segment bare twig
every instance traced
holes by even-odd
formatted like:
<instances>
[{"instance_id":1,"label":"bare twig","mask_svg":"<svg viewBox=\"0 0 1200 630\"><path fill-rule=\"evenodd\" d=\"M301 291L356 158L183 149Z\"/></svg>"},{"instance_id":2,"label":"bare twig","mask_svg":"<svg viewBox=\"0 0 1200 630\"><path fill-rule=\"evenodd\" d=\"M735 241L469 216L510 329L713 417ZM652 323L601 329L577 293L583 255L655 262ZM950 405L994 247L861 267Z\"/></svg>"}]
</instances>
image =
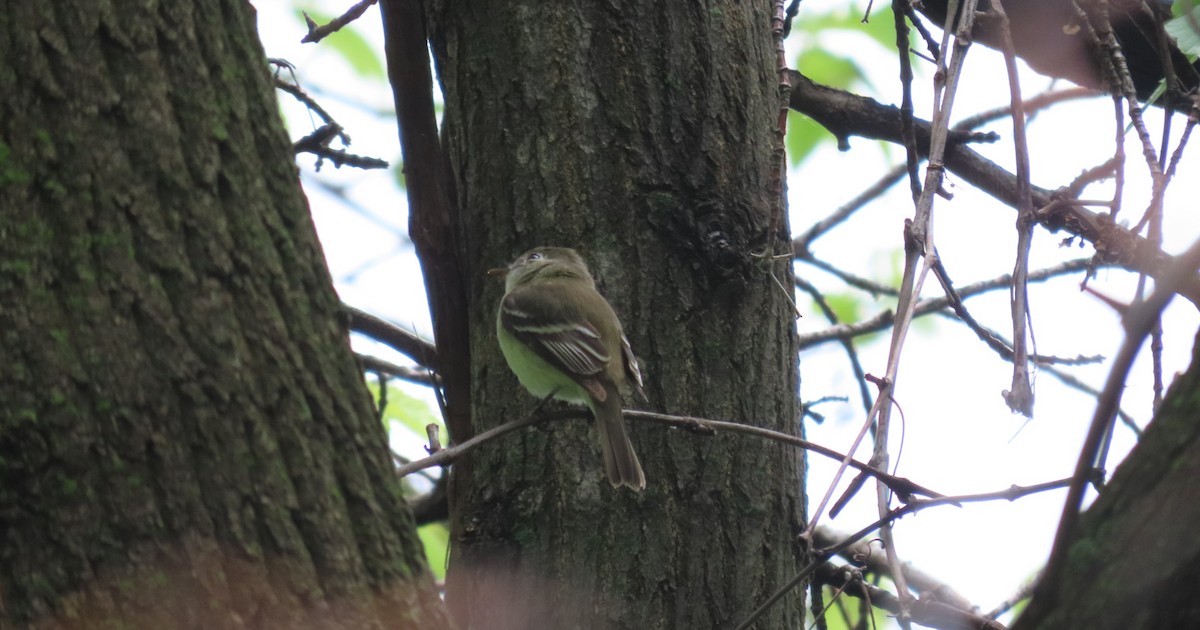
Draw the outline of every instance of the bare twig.
<instances>
[{"instance_id":1,"label":"bare twig","mask_svg":"<svg viewBox=\"0 0 1200 630\"><path fill-rule=\"evenodd\" d=\"M773 256L779 253L774 249L778 246L780 230L784 225L783 215L785 204L785 198L783 182L787 167L786 148L786 136L791 86L784 41L787 31L790 27L790 19L785 8L785 0L775 0L771 22L772 40L775 48L777 84L778 88L778 108L774 146L772 153L774 163L770 174L771 204L771 212L765 245L765 255Z\"/></svg>"},{"instance_id":2,"label":"bare twig","mask_svg":"<svg viewBox=\"0 0 1200 630\"><path fill-rule=\"evenodd\" d=\"M310 153L318 157L316 168L319 172L324 160L329 160L338 168L344 165L362 169L381 169L389 167L388 161L377 158L349 153L343 149L335 149L329 146L333 138L344 135L339 125L331 123L323 126L293 143L294 154Z\"/></svg>"},{"instance_id":3,"label":"bare twig","mask_svg":"<svg viewBox=\"0 0 1200 630\"><path fill-rule=\"evenodd\" d=\"M1101 392L1072 375L1051 365L1041 365L1040 370L1052 376L1068 387L1089 395L1097 399ZM1139 440L1142 434L1142 430L1128 413L1118 407L1117 412L1118 418Z\"/></svg>"},{"instance_id":4,"label":"bare twig","mask_svg":"<svg viewBox=\"0 0 1200 630\"><path fill-rule=\"evenodd\" d=\"M1038 586L1031 606L1052 607L1056 601L1060 577L1065 568L1067 551L1073 540L1086 485L1093 477L1094 464L1104 435L1108 433L1120 401L1129 371L1143 341L1167 304L1181 285L1192 281L1200 264L1200 239L1178 257L1177 261L1160 280L1155 290L1146 301L1131 309L1123 321L1127 336L1112 363L1112 367L1101 394L1073 476L1050 556L1043 577Z\"/></svg>"},{"instance_id":5,"label":"bare twig","mask_svg":"<svg viewBox=\"0 0 1200 630\"><path fill-rule=\"evenodd\" d=\"M1045 189L1033 188L1033 205L1038 208L1037 222L1052 231L1064 230L1093 243L1101 254L1101 261L1115 263L1136 272L1143 271L1156 278L1166 272L1174 259L1152 243L1123 227L1073 201L1067 191L1057 195ZM811 117L841 139L854 135L900 143L899 111L866 98L817 84L793 71L791 107ZM1018 207L1016 177L962 144L954 143L946 148L945 166L964 180L1000 201L1014 207ZM1200 307L1200 275L1178 288L1181 295ZM929 122L915 121L919 147L923 153L928 145Z\"/></svg>"},{"instance_id":6,"label":"bare twig","mask_svg":"<svg viewBox=\"0 0 1200 630\"><path fill-rule=\"evenodd\" d=\"M1040 571L1038 576L1024 584L1019 588L1017 592L1007 598L986 614L985 616L991 619L995 619L1014 607L1022 601L1029 598L1036 584L1040 578Z\"/></svg>"},{"instance_id":7,"label":"bare twig","mask_svg":"<svg viewBox=\"0 0 1200 630\"><path fill-rule=\"evenodd\" d=\"M370 355L356 353L355 355L364 370L395 377L418 384L430 386L436 386L440 383L437 375L429 370L424 370L406 366L397 365ZM385 384L381 383L381 392Z\"/></svg>"},{"instance_id":8,"label":"bare twig","mask_svg":"<svg viewBox=\"0 0 1200 630\"><path fill-rule=\"evenodd\" d=\"M439 366L438 350L434 344L422 338L415 333L355 307L343 303L343 308L349 320L348 325L351 330L369 337L394 349L408 357L421 366L437 370Z\"/></svg>"},{"instance_id":9,"label":"bare twig","mask_svg":"<svg viewBox=\"0 0 1200 630\"><path fill-rule=\"evenodd\" d=\"M1033 413L1034 396L1029 367L1027 342L1033 338L1027 288L1029 265L1029 256L1032 244L1033 230L1036 222L1033 210L1029 155L1026 134L1026 112L1020 91L1015 52L1009 21L1001 0L995 0L991 5L998 22L1002 51L1005 61L1009 87L1012 114L1018 197L1018 214L1016 225L1018 236L1016 259L1014 266L1014 281L1010 290L1010 301L1013 331L1013 372L1010 389L1002 393L1009 408L1029 418Z\"/></svg>"},{"instance_id":10,"label":"bare twig","mask_svg":"<svg viewBox=\"0 0 1200 630\"><path fill-rule=\"evenodd\" d=\"M895 315L890 311L884 311L871 318L851 324L842 324L815 332L800 335L798 341L801 350L846 337L857 337L881 331L892 325ZM1066 274L1087 270L1091 263L1091 259L1081 258L1029 273L1029 282L1038 282ZM956 290L960 300L987 292L1005 288L1012 284L1012 276L1007 274L998 277L970 284ZM919 301L913 313L914 317L935 313L951 306L951 297L941 297ZM1035 355L1035 359L1049 359L1054 357L1042 357ZM1089 359L1082 362L1093 362Z\"/></svg>"},{"instance_id":11,"label":"bare twig","mask_svg":"<svg viewBox=\"0 0 1200 630\"><path fill-rule=\"evenodd\" d=\"M714 435L722 431L756 436L807 450L838 461L846 459L846 455L829 448L792 435L742 423L721 421L689 416L679 416L636 410L624 410L624 415L627 419L653 422L702 434ZM560 411L537 413L523 419L503 424L456 445L444 448L428 457L420 459L398 469L397 475L402 476L434 466L447 466L481 445L523 428L550 421L591 418L584 409L569 409ZM906 501L913 500L916 495L941 499L941 494L928 489L907 479L878 470L865 463L849 458L849 466L881 480L901 498Z\"/></svg>"},{"instance_id":12,"label":"bare twig","mask_svg":"<svg viewBox=\"0 0 1200 630\"><path fill-rule=\"evenodd\" d=\"M833 228L841 224L854 213L873 200L879 197L899 181L907 171L906 166L897 166L890 170L873 184L857 195L852 200L840 207L827 217L816 223L801 235L793 239L793 251L795 256L799 257L807 253L813 242Z\"/></svg>"},{"instance_id":13,"label":"bare twig","mask_svg":"<svg viewBox=\"0 0 1200 630\"><path fill-rule=\"evenodd\" d=\"M339 30L362 15L369 6L376 4L377 0L362 0L350 8L342 15L325 25L319 26L308 15L306 11L303 15L309 31L301 41L303 43L314 43Z\"/></svg>"},{"instance_id":14,"label":"bare twig","mask_svg":"<svg viewBox=\"0 0 1200 630\"><path fill-rule=\"evenodd\" d=\"M976 609L967 598L956 591L953 587L906 562L903 568L909 587L924 597L931 596L942 602L964 611L971 611ZM890 568L885 561L880 559L878 555L871 553L868 541L859 541L853 546L841 552L841 556L872 573L890 577ZM827 526L820 526L814 534L814 544L819 548L837 546L845 538L842 534L835 532Z\"/></svg>"},{"instance_id":15,"label":"bare twig","mask_svg":"<svg viewBox=\"0 0 1200 630\"><path fill-rule=\"evenodd\" d=\"M949 134L949 122L975 19L976 0L951 0L950 20L958 19L953 48L948 66L945 57L950 30L948 23L943 36L942 55L938 59L938 69L934 84L934 112L932 117L929 154L923 185L919 190L913 218L906 226L904 237L905 263L885 374L875 408L875 440L871 464L886 471L889 465L889 428L903 347L924 282L936 257L933 215L934 195L940 191L944 175L944 156ZM901 607L896 617L903 629L908 627L911 601L900 564L889 520L882 520L879 533L896 582ZM881 519L888 513L892 495L884 485L877 483L877 505ZM909 160L915 159L910 144Z\"/></svg>"},{"instance_id":16,"label":"bare twig","mask_svg":"<svg viewBox=\"0 0 1200 630\"><path fill-rule=\"evenodd\" d=\"M910 611L912 621L926 627L945 630L1004 630L1005 626L994 620L956 607L933 598L913 602ZM846 594L870 601L872 606L898 615L902 609L901 602L894 594L866 582L860 578L853 577L857 572L827 562L818 566L814 573L814 581L843 590Z\"/></svg>"},{"instance_id":17,"label":"bare twig","mask_svg":"<svg viewBox=\"0 0 1200 630\"><path fill-rule=\"evenodd\" d=\"M746 630L771 607L816 570L821 565L859 541L872 534L885 522L890 522L923 509L943 505L960 505L968 503L1002 500L1012 501L1033 494L1066 487L1072 482L1072 478L1068 478L1025 487L1015 485L1005 490L985 493L943 497L935 499L913 501L889 511L881 518L848 537L840 543L832 547L817 551L814 555L812 562L778 590L736 627L736 630Z\"/></svg>"},{"instance_id":18,"label":"bare twig","mask_svg":"<svg viewBox=\"0 0 1200 630\"><path fill-rule=\"evenodd\" d=\"M1032 119L1032 113L1037 111L1065 101L1098 97L1104 93L1081 87L1064 89L1044 92L1023 101L1023 105L1027 118ZM975 129L993 121L1012 116L1014 111L1011 104L984 111L960 120L953 128L957 130Z\"/></svg>"},{"instance_id":19,"label":"bare twig","mask_svg":"<svg viewBox=\"0 0 1200 630\"><path fill-rule=\"evenodd\" d=\"M860 289L876 297L883 295L892 296L897 296L899 290L856 275L841 269L832 264L813 256L810 251L796 253L794 260L803 262L826 272L838 278L850 286Z\"/></svg>"},{"instance_id":20,"label":"bare twig","mask_svg":"<svg viewBox=\"0 0 1200 630\"><path fill-rule=\"evenodd\" d=\"M866 411L870 409L872 402L870 392L866 387L865 371L862 366L851 337L839 340L847 354L855 380L859 385L860 394ZM793 279L797 287L809 294L830 323L837 326L840 322L836 314L826 301L823 294L814 286L796 275Z\"/></svg>"},{"instance_id":21,"label":"bare twig","mask_svg":"<svg viewBox=\"0 0 1200 630\"><path fill-rule=\"evenodd\" d=\"M296 83L291 83L275 76L274 83L275 88L290 94L294 98L301 103L311 112L315 114L327 125L331 124L336 126L336 122L328 112L314 99L309 95ZM345 135L341 133L341 127L337 125L337 131L342 137L344 143L349 144L349 140Z\"/></svg>"}]
</instances>

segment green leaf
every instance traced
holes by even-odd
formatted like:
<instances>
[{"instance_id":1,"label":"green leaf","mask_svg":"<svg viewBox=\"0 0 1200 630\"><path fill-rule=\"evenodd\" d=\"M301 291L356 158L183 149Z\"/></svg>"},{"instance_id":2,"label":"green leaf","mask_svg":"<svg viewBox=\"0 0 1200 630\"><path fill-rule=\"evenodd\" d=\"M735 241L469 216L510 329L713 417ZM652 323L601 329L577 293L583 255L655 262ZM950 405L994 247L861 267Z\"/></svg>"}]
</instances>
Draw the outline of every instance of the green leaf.
<instances>
[{"instance_id":1,"label":"green leaf","mask_svg":"<svg viewBox=\"0 0 1200 630\"><path fill-rule=\"evenodd\" d=\"M798 71L814 81L825 85L847 89L859 83L870 86L865 73L857 63L848 57L838 56L821 49L811 48L802 52L798 55L795 63Z\"/></svg>"},{"instance_id":2,"label":"green leaf","mask_svg":"<svg viewBox=\"0 0 1200 630\"><path fill-rule=\"evenodd\" d=\"M880 11L869 17L867 23L860 23L863 31L887 50L894 50L896 41L895 18L890 5L885 5L884 10ZM911 39L915 39L915 34L910 30Z\"/></svg>"},{"instance_id":3,"label":"green leaf","mask_svg":"<svg viewBox=\"0 0 1200 630\"><path fill-rule=\"evenodd\" d=\"M883 47L890 50L894 47L895 35L893 13L888 5L870 15L865 15L865 8L858 2L854 6L838 8L822 14L806 15L797 20L793 25L793 32L798 32L808 36L813 36L831 30L851 30L865 33Z\"/></svg>"},{"instance_id":4,"label":"green leaf","mask_svg":"<svg viewBox=\"0 0 1200 630\"><path fill-rule=\"evenodd\" d=\"M418 436L422 442L426 439L426 425L435 424L441 428L441 435L444 441L447 434L440 418L427 402L409 394L402 389L389 385L387 391L386 407L383 411L382 417L385 428L390 432L398 427L405 429ZM379 383L374 377L367 377L367 385L375 400L379 401Z\"/></svg>"},{"instance_id":5,"label":"green leaf","mask_svg":"<svg viewBox=\"0 0 1200 630\"><path fill-rule=\"evenodd\" d=\"M1183 53L1193 58L1200 54L1200 6L1196 5L1190 0L1184 2L1176 2L1174 6L1178 9L1182 5L1187 3L1190 7L1190 15L1185 13L1166 22L1164 27L1169 36L1173 38L1180 49Z\"/></svg>"},{"instance_id":6,"label":"green leaf","mask_svg":"<svg viewBox=\"0 0 1200 630\"><path fill-rule=\"evenodd\" d=\"M785 142L790 165L794 167L798 165L811 155L820 144L834 139L830 133L816 122L790 109L788 115L787 131Z\"/></svg>"},{"instance_id":7,"label":"green leaf","mask_svg":"<svg viewBox=\"0 0 1200 630\"><path fill-rule=\"evenodd\" d=\"M367 79L382 79L386 77L386 72L382 62L374 49L360 33L351 24L328 36L316 45L328 46L341 55L358 75ZM307 13L310 18L319 24L327 24L337 17L322 12L311 7L296 10L297 18L304 22L303 14Z\"/></svg>"},{"instance_id":8,"label":"green leaf","mask_svg":"<svg viewBox=\"0 0 1200 630\"><path fill-rule=\"evenodd\" d=\"M431 570L438 580L444 580L448 556L449 536L448 527L443 523L431 523L418 528L418 534L423 544L428 564Z\"/></svg>"},{"instance_id":9,"label":"green leaf","mask_svg":"<svg viewBox=\"0 0 1200 630\"><path fill-rule=\"evenodd\" d=\"M841 322L846 323L851 323L861 321L862 302L854 294L846 293L828 294L825 297L827 303Z\"/></svg>"}]
</instances>

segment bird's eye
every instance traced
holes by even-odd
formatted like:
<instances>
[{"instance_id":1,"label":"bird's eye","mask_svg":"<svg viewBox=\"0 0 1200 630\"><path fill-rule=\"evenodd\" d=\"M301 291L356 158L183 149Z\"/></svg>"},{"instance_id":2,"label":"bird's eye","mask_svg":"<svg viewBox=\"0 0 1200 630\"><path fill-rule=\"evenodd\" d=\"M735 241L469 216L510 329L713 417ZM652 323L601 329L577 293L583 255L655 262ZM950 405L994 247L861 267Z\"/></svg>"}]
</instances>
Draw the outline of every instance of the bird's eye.
<instances>
[{"instance_id":1,"label":"bird's eye","mask_svg":"<svg viewBox=\"0 0 1200 630\"><path fill-rule=\"evenodd\" d=\"M539 252L533 252L527 256L527 261L531 261L530 262L542 259L545 256Z\"/></svg>"}]
</instances>

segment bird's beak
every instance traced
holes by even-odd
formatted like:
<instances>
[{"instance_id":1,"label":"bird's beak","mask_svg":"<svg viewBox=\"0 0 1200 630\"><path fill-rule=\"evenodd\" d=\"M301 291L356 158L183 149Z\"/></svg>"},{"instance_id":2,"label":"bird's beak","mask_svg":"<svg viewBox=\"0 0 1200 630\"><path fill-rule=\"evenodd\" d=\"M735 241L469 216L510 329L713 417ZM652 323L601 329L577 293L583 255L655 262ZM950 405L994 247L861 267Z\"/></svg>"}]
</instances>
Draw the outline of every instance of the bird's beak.
<instances>
[{"instance_id":1,"label":"bird's beak","mask_svg":"<svg viewBox=\"0 0 1200 630\"><path fill-rule=\"evenodd\" d=\"M501 279L506 277L509 272L509 268L507 267L491 268L486 272L488 276Z\"/></svg>"}]
</instances>

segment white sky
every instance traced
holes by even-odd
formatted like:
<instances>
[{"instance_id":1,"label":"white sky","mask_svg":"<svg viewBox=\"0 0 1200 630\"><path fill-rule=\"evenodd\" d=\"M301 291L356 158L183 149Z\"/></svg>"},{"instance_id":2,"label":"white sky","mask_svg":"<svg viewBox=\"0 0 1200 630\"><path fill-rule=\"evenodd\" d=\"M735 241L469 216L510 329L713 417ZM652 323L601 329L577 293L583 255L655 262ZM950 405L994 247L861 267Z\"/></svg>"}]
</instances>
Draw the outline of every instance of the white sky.
<instances>
[{"instance_id":1,"label":"white sky","mask_svg":"<svg viewBox=\"0 0 1200 630\"><path fill-rule=\"evenodd\" d=\"M898 473L946 494L986 492L1070 476L1095 405L1094 399L1065 387L1047 373L1035 377L1036 415L1029 424L1009 412L999 393L1010 385L1011 369L961 325L939 319L916 324L906 345L897 396L904 413L904 443ZM340 295L347 302L430 334L418 262L401 237L407 223L405 203L388 173L326 167L314 176L311 156L300 156L306 189ZM986 611L1009 596L1040 567L1050 547L1065 492L1059 491L1008 502L930 509L897 523L897 546L902 557L947 582ZM268 56L285 58L298 66L301 80L355 139L351 151L399 162L399 145L392 122L363 112L389 109L392 101L385 82L361 81L335 52L299 43L304 26L276 3L258 3L260 30ZM1015 213L949 175L954 199L935 202L936 245L957 286L1011 272L1015 254ZM1041 114L1029 129L1034 184L1055 189L1112 154L1111 100L1094 99L1057 106ZM897 146L883 152L877 143L852 138L852 151L841 153L830 143L788 176L792 229L797 234L847 201L904 156ZM1114 355L1122 339L1117 318L1108 307L1078 290L1079 276L1030 288L1038 352L1063 356ZM904 219L913 214L905 182L814 245L816 255L866 277L888 278ZM847 449L864 416L844 352L834 343L801 355L802 397L847 396L849 403L822 405L823 425L808 424L809 438L838 450ZM1009 102L1004 67L999 54L973 46L955 106L955 120ZM899 103L896 56L852 32L823 32L816 43L835 54L855 54L883 103ZM1183 162L1166 200L1166 249L1176 254L1198 237L1196 157ZM1188 302L1177 299L1165 317L1165 378L1185 369L1200 318ZM1137 220L1149 197L1139 146L1131 136L1126 147L1130 163L1123 218ZM1122 404L1144 427L1151 401L1148 352L1142 353ZM999 291L966 303L979 321L1010 336L1007 292ZM1065 235L1036 231L1032 268L1092 254L1092 248L1058 248ZM821 520L849 533L876 519L873 489L867 489L835 521ZM1126 272L1104 270L1091 286L1125 302L1131 297L1135 278ZM823 495L835 465L812 455L808 490L813 504ZM882 376L886 359L886 336L860 348L866 372ZM355 27L382 50L377 9L370 9ZM311 130L307 116L280 94L295 138ZM827 325L803 295L800 332L818 330ZM1003 142L976 149L1011 170L1012 144ZM915 89L918 116L929 118L931 91L928 71ZM831 292L844 291L837 281L803 264L796 271ZM1051 81L1023 68L1022 89L1026 97L1044 90ZM376 217L370 220L321 189L319 181L337 188ZM1071 370L1093 387L1102 387L1107 365ZM846 4L835 0L805 0L799 18ZM1130 431L1118 428L1113 456L1123 456L1134 443ZM1111 185L1098 185L1083 196L1095 199L1111 195ZM1157 110L1148 116L1152 137L1158 137L1162 116ZM1012 136L1010 122L990 126L1006 139ZM397 449L419 457L420 444L396 444ZM337 14L347 4L324 2L326 13ZM925 295L938 296L941 290L931 277ZM795 33L788 42L793 51L802 43ZM894 430L893 455L898 449L900 432ZM399 356L381 350L384 357L403 363Z\"/></svg>"}]
</instances>

